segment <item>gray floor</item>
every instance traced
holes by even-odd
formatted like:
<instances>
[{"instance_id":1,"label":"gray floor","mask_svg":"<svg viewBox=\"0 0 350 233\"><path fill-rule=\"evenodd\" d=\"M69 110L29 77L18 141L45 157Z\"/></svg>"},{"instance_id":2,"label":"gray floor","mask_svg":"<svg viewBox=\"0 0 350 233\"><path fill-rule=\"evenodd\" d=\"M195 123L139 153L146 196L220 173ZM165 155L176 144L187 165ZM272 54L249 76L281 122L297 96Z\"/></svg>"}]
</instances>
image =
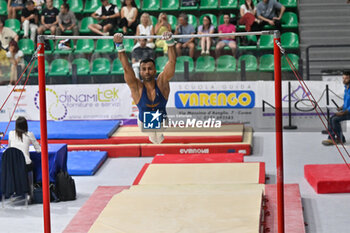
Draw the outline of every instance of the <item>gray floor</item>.
<instances>
[{"instance_id":1,"label":"gray floor","mask_svg":"<svg viewBox=\"0 0 350 233\"><path fill-rule=\"evenodd\" d=\"M304 210L304 218L307 223L306 232L311 233L346 233L350 232L350 194L345 194L317 195L304 179L303 170L303 165L308 164L343 163L342 159L334 147L325 147L321 145L320 141L326 137L318 133L284 133L285 183L298 183L300 186ZM145 162L150 162L152 158L116 158L114 159L108 159L95 176L85 177L74 177L76 184L78 195L76 201L56 203L51 203L51 222L52 232L62 232L66 226L89 197L99 185L130 185ZM42 205L30 205L29 208L8 206L4 209L0 209L0 232L9 233L34 233L43 232ZM266 162L266 172L270 179L267 183L275 183L275 141L273 133L254 133L254 142L253 155L245 157L245 161L262 161ZM346 138L350 138L348 134Z\"/></svg>"}]
</instances>

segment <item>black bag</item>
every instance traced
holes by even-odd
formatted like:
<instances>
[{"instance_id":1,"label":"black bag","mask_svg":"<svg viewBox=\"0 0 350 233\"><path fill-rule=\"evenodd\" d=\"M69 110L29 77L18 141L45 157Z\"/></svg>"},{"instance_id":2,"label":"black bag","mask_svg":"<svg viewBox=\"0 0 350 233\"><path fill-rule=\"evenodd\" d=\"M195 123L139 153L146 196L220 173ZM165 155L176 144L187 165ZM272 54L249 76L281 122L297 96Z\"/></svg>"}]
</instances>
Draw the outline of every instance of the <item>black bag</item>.
<instances>
[{"instance_id":1,"label":"black bag","mask_svg":"<svg viewBox=\"0 0 350 233\"><path fill-rule=\"evenodd\" d=\"M34 185L33 196L33 202L36 203L43 203L43 199L42 184L40 183L38 183ZM50 187L49 185L50 191L50 202L58 202L60 201L57 195L57 193L55 185L56 184L50 183Z\"/></svg>"},{"instance_id":2,"label":"black bag","mask_svg":"<svg viewBox=\"0 0 350 233\"><path fill-rule=\"evenodd\" d=\"M74 179L66 172L61 171L57 173L56 178L56 185L58 197L61 201L65 201L74 200L76 199L76 192Z\"/></svg>"}]
</instances>

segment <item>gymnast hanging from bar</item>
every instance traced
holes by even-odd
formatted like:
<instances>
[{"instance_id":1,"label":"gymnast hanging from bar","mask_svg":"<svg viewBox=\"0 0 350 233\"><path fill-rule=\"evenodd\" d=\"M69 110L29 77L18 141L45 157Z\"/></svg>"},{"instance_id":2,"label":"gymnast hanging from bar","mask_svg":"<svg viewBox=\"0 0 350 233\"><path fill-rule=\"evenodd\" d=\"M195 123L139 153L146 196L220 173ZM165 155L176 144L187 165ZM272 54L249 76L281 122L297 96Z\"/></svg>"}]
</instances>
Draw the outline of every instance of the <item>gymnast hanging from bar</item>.
<instances>
[{"instance_id":1,"label":"gymnast hanging from bar","mask_svg":"<svg viewBox=\"0 0 350 233\"><path fill-rule=\"evenodd\" d=\"M162 122L166 117L166 106L170 90L169 82L175 74L176 55L174 46L175 42L171 32L164 32L162 36L169 48L168 51L168 61L163 70L158 76L154 60L150 59L145 59L140 62L140 76L142 80L137 79L133 70L128 60L123 44L123 34L117 32L114 36L114 41L118 52L118 56L122 64L124 71L124 78L130 89L132 97L138 108L139 109L138 124L141 129L147 128L145 124L145 113L149 113L152 112L152 117L151 121L157 119L158 122ZM161 130L154 129L143 131L147 133L151 142L157 144L159 144L165 139Z\"/></svg>"}]
</instances>

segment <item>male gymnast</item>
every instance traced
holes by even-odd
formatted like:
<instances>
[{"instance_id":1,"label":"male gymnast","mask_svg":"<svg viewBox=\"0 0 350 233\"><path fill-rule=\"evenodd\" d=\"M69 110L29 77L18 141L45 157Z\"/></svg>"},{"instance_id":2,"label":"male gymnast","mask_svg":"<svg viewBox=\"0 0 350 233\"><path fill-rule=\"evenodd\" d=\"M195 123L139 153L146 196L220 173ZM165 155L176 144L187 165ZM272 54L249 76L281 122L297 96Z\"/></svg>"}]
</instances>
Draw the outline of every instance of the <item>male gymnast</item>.
<instances>
[{"instance_id":1,"label":"male gymnast","mask_svg":"<svg viewBox=\"0 0 350 233\"><path fill-rule=\"evenodd\" d=\"M150 59L145 59L140 62L140 76L142 80L137 79L131 65L130 64L123 45L123 34L117 32L114 36L114 40L118 54L120 60L124 70L124 79L130 89L132 97L139 110L138 121L138 125L142 128L144 124L144 112L157 112L152 117L160 117L161 121L166 118L166 106L170 91L169 81L174 77L176 60L175 43L171 32L164 32L162 37L166 42L169 48L168 51L168 60L162 72L157 77L157 72L154 60ZM155 130L148 132L149 139L152 143L159 144L165 139L162 132Z\"/></svg>"}]
</instances>

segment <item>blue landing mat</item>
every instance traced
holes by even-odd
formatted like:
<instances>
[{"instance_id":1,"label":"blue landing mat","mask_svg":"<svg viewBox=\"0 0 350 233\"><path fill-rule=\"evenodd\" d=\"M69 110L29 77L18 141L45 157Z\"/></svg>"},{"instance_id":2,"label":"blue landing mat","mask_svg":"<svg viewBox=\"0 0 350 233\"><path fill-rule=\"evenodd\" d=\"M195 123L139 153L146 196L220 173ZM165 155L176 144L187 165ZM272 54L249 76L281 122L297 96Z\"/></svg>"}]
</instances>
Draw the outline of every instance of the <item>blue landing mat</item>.
<instances>
[{"instance_id":1,"label":"blue landing mat","mask_svg":"<svg viewBox=\"0 0 350 233\"><path fill-rule=\"evenodd\" d=\"M107 152L91 151L71 151L73 152L68 152L67 164L67 168L69 175L76 176L89 176L94 175L96 171L100 168L107 158Z\"/></svg>"},{"instance_id":2,"label":"blue landing mat","mask_svg":"<svg viewBox=\"0 0 350 233\"><path fill-rule=\"evenodd\" d=\"M118 129L120 122L119 120L98 120L94 121L47 121L48 139L107 139ZM28 121L28 130L34 133L36 139L40 139L40 121ZM15 126L15 122L11 122L10 126L5 136L5 140L8 140L8 131L14 130ZM0 132L4 132L8 123L9 122L0 122Z\"/></svg>"}]
</instances>

